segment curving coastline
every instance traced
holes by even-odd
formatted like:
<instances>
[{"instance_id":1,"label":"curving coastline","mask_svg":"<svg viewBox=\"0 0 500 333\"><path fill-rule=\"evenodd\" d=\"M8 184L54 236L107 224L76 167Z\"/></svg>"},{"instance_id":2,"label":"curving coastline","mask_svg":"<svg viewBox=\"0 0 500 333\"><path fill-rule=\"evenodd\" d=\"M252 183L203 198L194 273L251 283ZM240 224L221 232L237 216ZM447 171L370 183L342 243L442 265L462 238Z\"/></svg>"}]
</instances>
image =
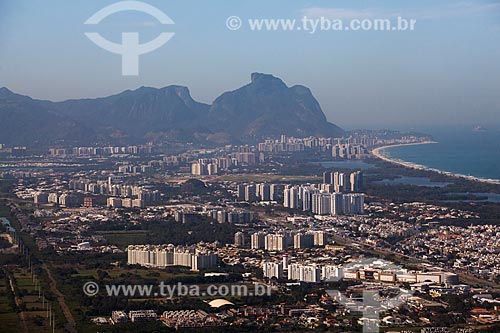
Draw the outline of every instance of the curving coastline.
<instances>
[{"instance_id":1,"label":"curving coastline","mask_svg":"<svg viewBox=\"0 0 500 333\"><path fill-rule=\"evenodd\" d=\"M382 154L381 151L387 148L402 146L414 145L429 144L438 143L434 141L424 141L422 142L409 143L401 144L397 144L378 147L372 150L372 154L376 157L387 162L409 168L413 169L431 171L448 176L456 178L460 178L489 184L500 185L500 180L490 179L485 179L477 177L454 173L444 171L418 164L388 157Z\"/></svg>"}]
</instances>

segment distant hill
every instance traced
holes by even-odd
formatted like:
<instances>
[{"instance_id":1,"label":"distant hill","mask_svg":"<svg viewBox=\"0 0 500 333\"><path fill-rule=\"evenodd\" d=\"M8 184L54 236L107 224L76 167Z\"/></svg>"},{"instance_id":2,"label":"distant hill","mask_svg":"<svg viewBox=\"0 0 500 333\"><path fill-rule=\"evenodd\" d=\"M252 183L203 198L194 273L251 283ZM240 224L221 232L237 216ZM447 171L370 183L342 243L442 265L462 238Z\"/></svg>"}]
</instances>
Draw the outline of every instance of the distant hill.
<instances>
[{"instance_id":1,"label":"distant hill","mask_svg":"<svg viewBox=\"0 0 500 333\"><path fill-rule=\"evenodd\" d=\"M0 88L0 143L32 146L107 143L138 143L148 141L175 140L190 142L200 141L225 142L256 140L266 137L284 134L303 137L311 135L340 136L344 131L337 126L328 122L319 104L308 88L301 86L288 87L279 79L271 75L253 73L250 83L236 90L224 93L214 101L211 106L194 100L191 96L187 87L173 85L159 89L155 88L143 87L103 98L70 100L59 102L36 100L29 97L16 94L5 88Z\"/></svg>"},{"instance_id":2,"label":"distant hill","mask_svg":"<svg viewBox=\"0 0 500 333\"><path fill-rule=\"evenodd\" d=\"M85 142L87 137L98 136L91 128L87 128L70 117L65 116L53 107L52 103L34 100L26 96L19 95L12 92L6 88L0 88L0 143L5 143L14 145L37 146L45 146L56 143L61 144L75 144L81 142Z\"/></svg>"},{"instance_id":3,"label":"distant hill","mask_svg":"<svg viewBox=\"0 0 500 333\"><path fill-rule=\"evenodd\" d=\"M60 113L87 125L91 125L121 131L133 137L142 137L148 133L168 131L176 129L189 129L196 125L193 120L199 119L205 115L210 106L195 101L191 98L188 88L180 86L169 86L161 89L142 87L134 91L128 90L116 95L95 99L68 100L57 104Z\"/></svg>"},{"instance_id":4,"label":"distant hill","mask_svg":"<svg viewBox=\"0 0 500 333\"><path fill-rule=\"evenodd\" d=\"M212 122L212 128L218 131L225 131L236 137L255 138L284 134L302 137L312 135L336 136L341 135L344 131L337 126L328 122L319 104L307 87L297 85L292 87L287 87L283 81L271 75L253 73L251 77L251 83L233 91L224 93L214 101L209 111L209 118Z\"/></svg>"}]
</instances>

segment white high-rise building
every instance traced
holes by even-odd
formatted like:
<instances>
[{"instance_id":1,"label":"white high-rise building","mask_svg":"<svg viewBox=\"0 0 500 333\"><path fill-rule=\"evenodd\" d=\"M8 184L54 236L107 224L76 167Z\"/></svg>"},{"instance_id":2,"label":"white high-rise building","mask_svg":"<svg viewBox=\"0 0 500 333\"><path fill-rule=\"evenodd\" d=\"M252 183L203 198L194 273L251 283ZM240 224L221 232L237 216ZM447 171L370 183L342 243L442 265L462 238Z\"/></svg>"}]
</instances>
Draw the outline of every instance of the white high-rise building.
<instances>
[{"instance_id":1,"label":"white high-rise building","mask_svg":"<svg viewBox=\"0 0 500 333\"><path fill-rule=\"evenodd\" d=\"M323 231L314 231L312 232L314 239L314 245L317 246L322 246L326 245L327 241L327 236L325 232Z\"/></svg>"},{"instance_id":2,"label":"white high-rise building","mask_svg":"<svg viewBox=\"0 0 500 333\"><path fill-rule=\"evenodd\" d=\"M357 192L361 191L363 179L363 175L361 171L357 171L350 174L350 188L351 192Z\"/></svg>"},{"instance_id":3,"label":"white high-rise building","mask_svg":"<svg viewBox=\"0 0 500 333\"><path fill-rule=\"evenodd\" d=\"M208 175L217 175L218 173L218 169L217 164L214 164L210 163L208 164L207 165L207 169Z\"/></svg>"},{"instance_id":4,"label":"white high-rise building","mask_svg":"<svg viewBox=\"0 0 500 333\"><path fill-rule=\"evenodd\" d=\"M306 282L313 283L317 283L321 281L321 269L318 267L314 265L309 265L307 266L302 266L302 277L301 281Z\"/></svg>"},{"instance_id":5,"label":"white high-rise building","mask_svg":"<svg viewBox=\"0 0 500 333\"><path fill-rule=\"evenodd\" d=\"M282 261L283 259L283 269L288 269L288 265L289 261L288 254L284 253L286 254L283 254L282 259L283 257Z\"/></svg>"},{"instance_id":6,"label":"white high-rise building","mask_svg":"<svg viewBox=\"0 0 500 333\"><path fill-rule=\"evenodd\" d=\"M284 207L295 209L296 209L300 208L299 201L299 192L297 187L292 187L288 188L285 188L284 193Z\"/></svg>"},{"instance_id":7,"label":"white high-rise building","mask_svg":"<svg viewBox=\"0 0 500 333\"><path fill-rule=\"evenodd\" d=\"M131 245L127 247L128 264L130 265L137 264L148 267L160 267L173 266L171 265L189 267L193 270L198 270L206 268L216 267L217 265L218 258L216 254L209 252L202 252L198 250L181 248L175 249L171 246L159 245Z\"/></svg>"},{"instance_id":8,"label":"white high-rise building","mask_svg":"<svg viewBox=\"0 0 500 333\"><path fill-rule=\"evenodd\" d=\"M122 202L121 198L111 197L110 196L107 200L107 206L110 207L117 208L121 208L122 206Z\"/></svg>"},{"instance_id":9,"label":"white high-rise building","mask_svg":"<svg viewBox=\"0 0 500 333\"><path fill-rule=\"evenodd\" d=\"M362 194L357 193L353 194L348 194L343 196L344 200L343 199L344 208L343 206L344 212L344 214L351 215L359 215L364 214L364 195Z\"/></svg>"},{"instance_id":10,"label":"white high-rise building","mask_svg":"<svg viewBox=\"0 0 500 333\"><path fill-rule=\"evenodd\" d=\"M291 280L300 280L300 269L301 265L296 263L292 263L294 264L289 264L288 269L288 279Z\"/></svg>"},{"instance_id":11,"label":"white high-rise building","mask_svg":"<svg viewBox=\"0 0 500 333\"><path fill-rule=\"evenodd\" d=\"M338 266L332 265L326 265L321 268L321 279L324 281L337 281L343 278L343 268Z\"/></svg>"},{"instance_id":12,"label":"white high-rise building","mask_svg":"<svg viewBox=\"0 0 500 333\"><path fill-rule=\"evenodd\" d=\"M270 279L273 278L279 279L282 278L283 274L283 264L279 263L271 262L264 262L262 267L263 271L263 276Z\"/></svg>"},{"instance_id":13,"label":"white high-rise building","mask_svg":"<svg viewBox=\"0 0 500 333\"><path fill-rule=\"evenodd\" d=\"M271 186L270 184L270 200L275 201L277 201L278 197L279 187L280 186L276 184L272 184Z\"/></svg>"},{"instance_id":14,"label":"white high-rise building","mask_svg":"<svg viewBox=\"0 0 500 333\"><path fill-rule=\"evenodd\" d=\"M264 201L270 201L271 199L271 189L269 184L260 184L259 187L258 196L259 194L259 200Z\"/></svg>"},{"instance_id":15,"label":"white high-rise building","mask_svg":"<svg viewBox=\"0 0 500 333\"><path fill-rule=\"evenodd\" d=\"M312 195L312 211L314 214L321 215L327 215L331 213L331 195L328 193L317 193Z\"/></svg>"},{"instance_id":16,"label":"white high-rise building","mask_svg":"<svg viewBox=\"0 0 500 333\"><path fill-rule=\"evenodd\" d=\"M348 183L348 175L344 173L336 172L334 172L333 177L333 181L335 192L343 192L345 188L346 189L349 184Z\"/></svg>"},{"instance_id":17,"label":"white high-rise building","mask_svg":"<svg viewBox=\"0 0 500 333\"><path fill-rule=\"evenodd\" d=\"M254 249L261 249L265 248L265 240L266 234L261 232L259 232L251 235L251 248Z\"/></svg>"},{"instance_id":18,"label":"white high-rise building","mask_svg":"<svg viewBox=\"0 0 500 333\"><path fill-rule=\"evenodd\" d=\"M34 196L34 203L37 204L47 204L48 202L49 196L47 193L43 192L36 192Z\"/></svg>"},{"instance_id":19,"label":"white high-rise building","mask_svg":"<svg viewBox=\"0 0 500 333\"><path fill-rule=\"evenodd\" d=\"M321 282L321 270L317 265L313 265L290 264L288 270L288 280L295 280L303 282L316 283Z\"/></svg>"},{"instance_id":20,"label":"white high-rise building","mask_svg":"<svg viewBox=\"0 0 500 333\"><path fill-rule=\"evenodd\" d=\"M186 251L175 251L174 254L174 266L186 266L190 267L192 264L192 257L193 253L188 250L184 250Z\"/></svg>"},{"instance_id":21,"label":"white high-rise building","mask_svg":"<svg viewBox=\"0 0 500 333\"><path fill-rule=\"evenodd\" d=\"M319 192L318 191L318 190L314 188L310 187L306 187L302 186L299 190L299 198L302 204L301 204L303 212L304 211L311 211L312 209L312 195Z\"/></svg>"},{"instance_id":22,"label":"white high-rise building","mask_svg":"<svg viewBox=\"0 0 500 333\"><path fill-rule=\"evenodd\" d=\"M288 244L287 236L282 234L267 234L265 238L265 249L269 251L281 251L287 248Z\"/></svg>"},{"instance_id":23,"label":"white high-rise building","mask_svg":"<svg viewBox=\"0 0 500 333\"><path fill-rule=\"evenodd\" d=\"M254 185L247 185L245 188L245 201L255 201L257 197L256 194L256 186Z\"/></svg>"},{"instance_id":24,"label":"white high-rise building","mask_svg":"<svg viewBox=\"0 0 500 333\"><path fill-rule=\"evenodd\" d=\"M57 193L50 193L48 197L48 201L49 203L53 203L58 204L59 200L58 201L59 197Z\"/></svg>"},{"instance_id":25,"label":"white high-rise building","mask_svg":"<svg viewBox=\"0 0 500 333\"><path fill-rule=\"evenodd\" d=\"M332 209L331 210L331 214L335 216L340 215L342 215L344 211L343 206L344 203L343 198L343 194L341 193L333 193L331 197L331 205Z\"/></svg>"},{"instance_id":26,"label":"white high-rise building","mask_svg":"<svg viewBox=\"0 0 500 333\"><path fill-rule=\"evenodd\" d=\"M192 256L191 262L191 270L195 271L199 271L201 269L216 267L217 265L218 258L216 254L212 253L197 253Z\"/></svg>"},{"instance_id":27,"label":"white high-rise building","mask_svg":"<svg viewBox=\"0 0 500 333\"><path fill-rule=\"evenodd\" d=\"M242 232L236 232L235 235L235 240L234 242L235 246L240 247L244 247L245 245L245 234Z\"/></svg>"},{"instance_id":28,"label":"white high-rise building","mask_svg":"<svg viewBox=\"0 0 500 333\"><path fill-rule=\"evenodd\" d=\"M194 162L193 164L192 162L191 169L191 173L194 175L201 175L201 167L200 163L196 162Z\"/></svg>"},{"instance_id":29,"label":"white high-rise building","mask_svg":"<svg viewBox=\"0 0 500 333\"><path fill-rule=\"evenodd\" d=\"M329 184L319 184L319 186L312 185L302 186L295 186L287 185L284 191L284 206L290 208L297 209L301 209L305 211L311 211L315 214L320 215L354 215L363 214L363 209L364 201L363 194L359 193L342 194L342 190L350 191L350 185L348 175L343 173L335 172L332 177L336 181L335 190L333 192ZM356 177L358 177L358 173L354 173L355 182L359 182Z\"/></svg>"},{"instance_id":30,"label":"white high-rise building","mask_svg":"<svg viewBox=\"0 0 500 333\"><path fill-rule=\"evenodd\" d=\"M294 248L298 249L303 248L310 248L314 246L314 235L310 233L299 233L294 235Z\"/></svg>"}]
</instances>

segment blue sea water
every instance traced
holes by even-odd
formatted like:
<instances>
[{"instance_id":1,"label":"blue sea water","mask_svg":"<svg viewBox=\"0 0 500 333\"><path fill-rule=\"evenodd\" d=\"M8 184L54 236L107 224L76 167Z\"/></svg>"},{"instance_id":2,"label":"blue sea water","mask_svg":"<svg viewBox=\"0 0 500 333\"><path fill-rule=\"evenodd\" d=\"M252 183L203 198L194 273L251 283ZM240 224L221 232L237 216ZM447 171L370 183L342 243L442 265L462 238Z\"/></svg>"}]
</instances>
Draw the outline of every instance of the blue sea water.
<instances>
[{"instance_id":1,"label":"blue sea water","mask_svg":"<svg viewBox=\"0 0 500 333\"><path fill-rule=\"evenodd\" d=\"M443 171L485 179L489 179L500 180L500 128L486 128L485 131L479 131L473 130L473 126L459 127L416 129L415 130L432 135L434 139L438 143L430 144L392 147L382 150L381 153L387 157L417 164Z\"/></svg>"}]
</instances>

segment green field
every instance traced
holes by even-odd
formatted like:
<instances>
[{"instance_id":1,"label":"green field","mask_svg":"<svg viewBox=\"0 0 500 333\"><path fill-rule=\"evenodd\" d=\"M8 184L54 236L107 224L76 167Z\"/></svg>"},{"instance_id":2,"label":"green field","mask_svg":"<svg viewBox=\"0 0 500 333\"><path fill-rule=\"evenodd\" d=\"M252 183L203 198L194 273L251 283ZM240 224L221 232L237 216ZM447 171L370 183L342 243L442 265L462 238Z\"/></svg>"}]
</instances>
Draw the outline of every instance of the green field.
<instances>
[{"instance_id":1,"label":"green field","mask_svg":"<svg viewBox=\"0 0 500 333\"><path fill-rule=\"evenodd\" d=\"M125 230L123 231L97 231L96 234L100 235L105 237L110 244L113 244L121 248L125 248L127 246L131 244L144 244L146 241L147 230L139 230L135 231L129 230Z\"/></svg>"},{"instance_id":2,"label":"green field","mask_svg":"<svg viewBox=\"0 0 500 333\"><path fill-rule=\"evenodd\" d=\"M24 268L12 265L4 267L2 272L12 277L15 289L15 294L20 306L16 306L12 298L12 294L10 284L6 281L5 276L0 279L0 321L1 319L0 331L12 333L23 332L28 332L32 333L39 332L52 332L47 315L46 306L47 302L43 302L34 286L30 273ZM51 303L53 309L56 314L56 322L60 328L65 321L58 307L57 302L53 300ZM63 332L59 327L55 332Z\"/></svg>"},{"instance_id":3,"label":"green field","mask_svg":"<svg viewBox=\"0 0 500 333\"><path fill-rule=\"evenodd\" d=\"M277 183L282 182L317 182L322 178L313 176L302 176L296 175L290 176L270 174L239 174L235 175L226 175L218 177L217 180L222 181L245 182L273 182Z\"/></svg>"},{"instance_id":4,"label":"green field","mask_svg":"<svg viewBox=\"0 0 500 333\"><path fill-rule=\"evenodd\" d=\"M115 278L119 278L125 274L129 274L133 275L139 279L149 279L153 278L158 281L168 281L172 280L198 276L198 273L186 271L181 273L173 273L163 269L132 269L128 268L114 267L105 270L110 280ZM98 273L96 269L85 269L77 269L78 273L70 275L73 277L92 277L97 280L98 278Z\"/></svg>"},{"instance_id":5,"label":"green field","mask_svg":"<svg viewBox=\"0 0 500 333\"><path fill-rule=\"evenodd\" d=\"M13 307L11 299L11 292L10 286L3 275L0 279L0 320L1 324L2 332L23 332L22 327L21 329L19 318L15 308Z\"/></svg>"}]
</instances>

